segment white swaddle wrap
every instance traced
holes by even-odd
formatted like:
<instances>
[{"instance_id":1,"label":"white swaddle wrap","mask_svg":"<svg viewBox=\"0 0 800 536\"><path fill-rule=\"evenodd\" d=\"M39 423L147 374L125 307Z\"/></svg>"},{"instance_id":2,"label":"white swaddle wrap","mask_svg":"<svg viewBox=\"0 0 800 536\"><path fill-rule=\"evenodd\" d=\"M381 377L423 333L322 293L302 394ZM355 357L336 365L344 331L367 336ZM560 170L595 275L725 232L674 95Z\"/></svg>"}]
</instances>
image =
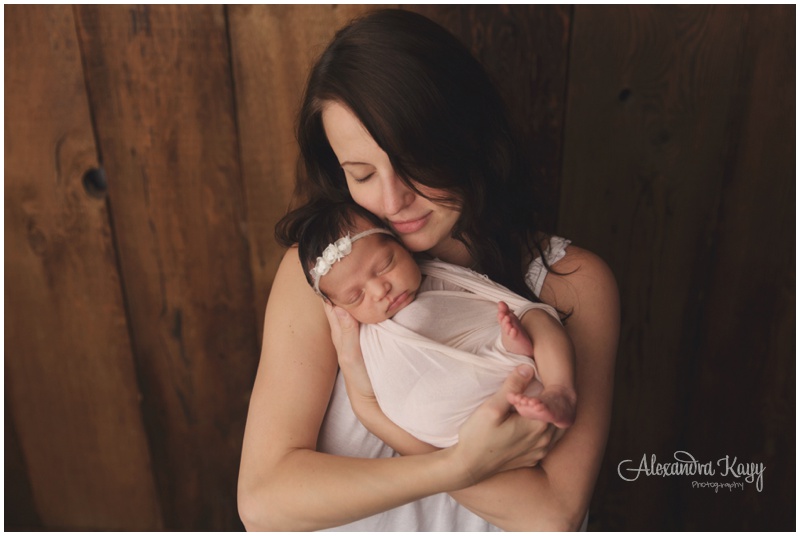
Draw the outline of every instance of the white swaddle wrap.
<instances>
[{"instance_id":1,"label":"white swaddle wrap","mask_svg":"<svg viewBox=\"0 0 800 536\"><path fill-rule=\"evenodd\" d=\"M506 351L500 342L500 328L497 318L497 302L504 301L519 318L531 309L542 308L558 319L556 311L548 305L528 301L504 287L471 270L434 260L420 262L421 272L426 276L415 300L391 319L378 324L362 325L360 329L361 345L365 363L377 400L382 410L393 422L421 440L438 447L446 447L456 443L460 426L486 398L497 392L512 370L519 364L535 365L531 358ZM534 382L527 394L535 395L542 387L539 382Z\"/></svg>"}]
</instances>

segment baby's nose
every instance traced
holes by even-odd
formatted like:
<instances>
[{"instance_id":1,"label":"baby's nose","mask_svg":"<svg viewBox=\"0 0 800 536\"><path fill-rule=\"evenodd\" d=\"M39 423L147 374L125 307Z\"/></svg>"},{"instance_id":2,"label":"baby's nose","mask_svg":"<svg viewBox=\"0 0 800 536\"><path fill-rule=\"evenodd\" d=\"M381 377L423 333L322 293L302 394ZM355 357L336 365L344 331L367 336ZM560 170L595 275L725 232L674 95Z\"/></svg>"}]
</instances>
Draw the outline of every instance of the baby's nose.
<instances>
[{"instance_id":1,"label":"baby's nose","mask_svg":"<svg viewBox=\"0 0 800 536\"><path fill-rule=\"evenodd\" d=\"M378 301L384 298L388 294L391 289L391 285L389 281L381 278L375 278L370 281L370 291L375 300Z\"/></svg>"}]
</instances>

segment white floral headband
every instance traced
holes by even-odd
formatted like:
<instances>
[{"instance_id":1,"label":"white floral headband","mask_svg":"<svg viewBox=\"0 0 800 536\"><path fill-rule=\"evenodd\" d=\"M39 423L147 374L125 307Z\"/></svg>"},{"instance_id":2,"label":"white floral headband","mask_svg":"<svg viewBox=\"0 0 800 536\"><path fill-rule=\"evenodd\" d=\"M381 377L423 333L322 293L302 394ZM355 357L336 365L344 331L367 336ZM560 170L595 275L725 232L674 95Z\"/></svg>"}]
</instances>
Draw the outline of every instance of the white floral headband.
<instances>
[{"instance_id":1,"label":"white floral headband","mask_svg":"<svg viewBox=\"0 0 800 536\"><path fill-rule=\"evenodd\" d=\"M334 264L352 252L352 243L367 236L377 233L382 233L394 236L392 232L386 229L378 228L374 228L359 233L352 237L349 234L328 245L323 252L322 256L318 257L314 268L309 271L312 278L315 292L321 296L323 295L319 289L319 281L321 277L328 273L333 264Z\"/></svg>"}]
</instances>

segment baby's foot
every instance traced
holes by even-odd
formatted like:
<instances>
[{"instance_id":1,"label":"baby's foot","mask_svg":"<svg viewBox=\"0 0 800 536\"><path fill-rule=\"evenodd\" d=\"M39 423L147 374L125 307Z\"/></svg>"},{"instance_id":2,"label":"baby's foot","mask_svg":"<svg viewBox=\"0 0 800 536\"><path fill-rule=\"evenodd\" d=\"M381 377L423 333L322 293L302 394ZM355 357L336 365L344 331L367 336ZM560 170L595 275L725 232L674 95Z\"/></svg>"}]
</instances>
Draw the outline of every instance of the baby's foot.
<instances>
[{"instance_id":1,"label":"baby's foot","mask_svg":"<svg viewBox=\"0 0 800 536\"><path fill-rule=\"evenodd\" d=\"M508 351L517 354L533 357L533 347L532 342L517 316L511 311L505 302L500 301L498 304L498 319L501 329L501 342L504 348Z\"/></svg>"},{"instance_id":2,"label":"baby's foot","mask_svg":"<svg viewBox=\"0 0 800 536\"><path fill-rule=\"evenodd\" d=\"M518 413L527 418L553 423L557 428L566 428L572 425L575 419L576 397L574 390L559 386L546 387L537 397L530 397L523 394L512 393L508 395L508 401L515 406Z\"/></svg>"}]
</instances>

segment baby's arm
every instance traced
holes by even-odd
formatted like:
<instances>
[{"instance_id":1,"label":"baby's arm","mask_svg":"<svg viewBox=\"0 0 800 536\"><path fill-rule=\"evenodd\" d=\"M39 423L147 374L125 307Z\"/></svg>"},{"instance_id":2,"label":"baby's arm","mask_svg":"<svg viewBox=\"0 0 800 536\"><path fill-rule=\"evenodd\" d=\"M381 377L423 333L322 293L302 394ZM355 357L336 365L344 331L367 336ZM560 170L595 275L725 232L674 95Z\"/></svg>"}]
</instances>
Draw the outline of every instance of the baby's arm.
<instances>
[{"instance_id":1,"label":"baby's arm","mask_svg":"<svg viewBox=\"0 0 800 536\"><path fill-rule=\"evenodd\" d=\"M571 426L575 419L576 395L574 384L574 350L570 339L561 323L542 309L534 309L527 312L519 322L526 331L532 342L533 354L544 389L537 397L529 397L521 394L509 395L509 400L522 416L554 423L559 429ZM503 312L503 307L499 305L499 311ZM501 324L502 329L507 329Z\"/></svg>"},{"instance_id":2,"label":"baby's arm","mask_svg":"<svg viewBox=\"0 0 800 536\"><path fill-rule=\"evenodd\" d=\"M377 401L361 352L343 353L352 357L344 358L339 354L339 366L344 378L348 397L354 412L360 421L367 429L393 448L398 451L420 453L431 452L437 449L428 444L421 441L397 425L384 414ZM354 319L341 309L336 308L335 319L330 313L330 308L326 306L330 323L337 320L343 329L352 329L351 323L355 323L355 329L361 328Z\"/></svg>"}]
</instances>

